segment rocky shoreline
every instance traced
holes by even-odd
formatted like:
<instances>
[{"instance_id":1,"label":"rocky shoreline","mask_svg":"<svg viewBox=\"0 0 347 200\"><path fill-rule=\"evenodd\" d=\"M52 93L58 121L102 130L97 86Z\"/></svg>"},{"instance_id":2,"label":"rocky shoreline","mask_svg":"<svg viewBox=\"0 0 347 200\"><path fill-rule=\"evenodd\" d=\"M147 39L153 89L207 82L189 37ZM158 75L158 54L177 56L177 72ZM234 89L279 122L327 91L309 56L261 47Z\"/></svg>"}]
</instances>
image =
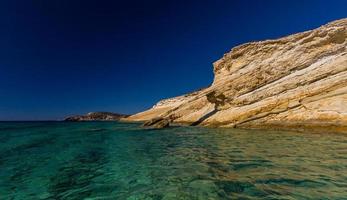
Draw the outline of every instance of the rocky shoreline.
<instances>
[{"instance_id":1,"label":"rocky shoreline","mask_svg":"<svg viewBox=\"0 0 347 200\"><path fill-rule=\"evenodd\" d=\"M121 120L127 121L145 121L160 118L173 123L215 127L268 128L313 128L318 127L329 130L334 127L340 132L347 132L347 23L347 19L341 19L327 24L313 30L295 34L278 39L247 43L234 48L213 64L214 68L214 80L210 87L188 94L160 101L150 109Z\"/></svg>"}]
</instances>

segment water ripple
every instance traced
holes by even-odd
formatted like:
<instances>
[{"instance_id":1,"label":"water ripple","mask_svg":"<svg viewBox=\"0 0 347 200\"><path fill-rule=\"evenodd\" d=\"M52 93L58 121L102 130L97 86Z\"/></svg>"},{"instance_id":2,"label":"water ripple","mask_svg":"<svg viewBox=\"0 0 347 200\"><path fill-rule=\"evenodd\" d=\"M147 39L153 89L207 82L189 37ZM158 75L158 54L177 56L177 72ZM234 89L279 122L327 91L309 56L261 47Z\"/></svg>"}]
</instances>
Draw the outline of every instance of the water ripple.
<instances>
[{"instance_id":1,"label":"water ripple","mask_svg":"<svg viewBox=\"0 0 347 200\"><path fill-rule=\"evenodd\" d=\"M225 129L213 129L194 127L177 127L160 130L144 130L137 124L97 122L85 123L22 123L12 124L0 123L0 195L0 199L62 199L104 199L148 200L205 199L344 199L347 195L347 139L346 135L330 134L318 134L272 131Z\"/></svg>"}]
</instances>

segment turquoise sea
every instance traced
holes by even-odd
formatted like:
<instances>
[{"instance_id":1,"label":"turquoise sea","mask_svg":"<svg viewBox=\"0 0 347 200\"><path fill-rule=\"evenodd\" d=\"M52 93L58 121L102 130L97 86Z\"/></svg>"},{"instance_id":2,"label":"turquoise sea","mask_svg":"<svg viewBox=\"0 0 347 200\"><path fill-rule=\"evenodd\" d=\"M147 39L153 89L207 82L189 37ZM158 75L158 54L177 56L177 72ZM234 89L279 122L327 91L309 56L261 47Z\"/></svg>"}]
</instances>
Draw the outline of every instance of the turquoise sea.
<instances>
[{"instance_id":1,"label":"turquoise sea","mask_svg":"<svg viewBox=\"0 0 347 200\"><path fill-rule=\"evenodd\" d=\"M274 131L227 129L214 129L195 127L176 127L160 130L143 130L139 124L110 122L1 122L0 127L0 200L36 200L40 199L59 200L78 200L82 199L105 200L118 199L123 200L137 200L232 199L347 199L347 135L337 134L318 134Z\"/></svg>"}]
</instances>

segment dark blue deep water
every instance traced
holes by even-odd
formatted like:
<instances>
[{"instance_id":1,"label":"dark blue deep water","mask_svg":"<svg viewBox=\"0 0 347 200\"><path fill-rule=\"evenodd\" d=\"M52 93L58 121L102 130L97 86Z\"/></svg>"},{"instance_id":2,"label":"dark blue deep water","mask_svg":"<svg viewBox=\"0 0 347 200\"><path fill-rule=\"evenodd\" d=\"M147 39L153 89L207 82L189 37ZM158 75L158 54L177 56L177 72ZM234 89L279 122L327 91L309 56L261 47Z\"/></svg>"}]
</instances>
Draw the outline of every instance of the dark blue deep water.
<instances>
[{"instance_id":1,"label":"dark blue deep water","mask_svg":"<svg viewBox=\"0 0 347 200\"><path fill-rule=\"evenodd\" d=\"M0 200L6 200L69 199L108 200L115 199L134 200L233 199L347 199L347 136L340 134L319 134L272 131L225 129L213 129L193 127L177 127L161 130L142 130L139 124L108 122L71 123L65 122L38 122L8 123L2 122L0 126Z\"/></svg>"}]
</instances>

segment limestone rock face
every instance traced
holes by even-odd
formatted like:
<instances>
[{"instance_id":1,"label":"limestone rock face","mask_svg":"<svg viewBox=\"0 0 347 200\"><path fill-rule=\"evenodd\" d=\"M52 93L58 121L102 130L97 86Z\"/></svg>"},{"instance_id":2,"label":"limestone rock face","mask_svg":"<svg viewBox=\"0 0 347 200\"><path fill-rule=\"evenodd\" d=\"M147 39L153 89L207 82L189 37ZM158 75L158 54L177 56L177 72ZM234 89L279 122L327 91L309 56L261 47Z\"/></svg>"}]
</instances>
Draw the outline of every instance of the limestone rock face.
<instances>
[{"instance_id":1,"label":"limestone rock face","mask_svg":"<svg viewBox=\"0 0 347 200\"><path fill-rule=\"evenodd\" d=\"M165 128L169 127L170 123L168 119L158 117L154 117L156 118L153 118L147 121L143 124L143 127L145 127L157 129Z\"/></svg>"},{"instance_id":2,"label":"limestone rock face","mask_svg":"<svg viewBox=\"0 0 347 200\"><path fill-rule=\"evenodd\" d=\"M68 117L63 121L116 121L128 116L128 115L114 113L108 112L91 112L85 115L79 115Z\"/></svg>"},{"instance_id":3,"label":"limestone rock face","mask_svg":"<svg viewBox=\"0 0 347 200\"><path fill-rule=\"evenodd\" d=\"M347 127L347 19L342 19L327 24L313 30L292 35L278 39L247 43L234 48L213 64L215 77L211 86L196 92L181 96L160 101L152 109L130 116L127 120L137 121L148 120L155 117L167 118L176 123L182 123L196 125L227 127L331 127Z\"/></svg>"}]
</instances>

